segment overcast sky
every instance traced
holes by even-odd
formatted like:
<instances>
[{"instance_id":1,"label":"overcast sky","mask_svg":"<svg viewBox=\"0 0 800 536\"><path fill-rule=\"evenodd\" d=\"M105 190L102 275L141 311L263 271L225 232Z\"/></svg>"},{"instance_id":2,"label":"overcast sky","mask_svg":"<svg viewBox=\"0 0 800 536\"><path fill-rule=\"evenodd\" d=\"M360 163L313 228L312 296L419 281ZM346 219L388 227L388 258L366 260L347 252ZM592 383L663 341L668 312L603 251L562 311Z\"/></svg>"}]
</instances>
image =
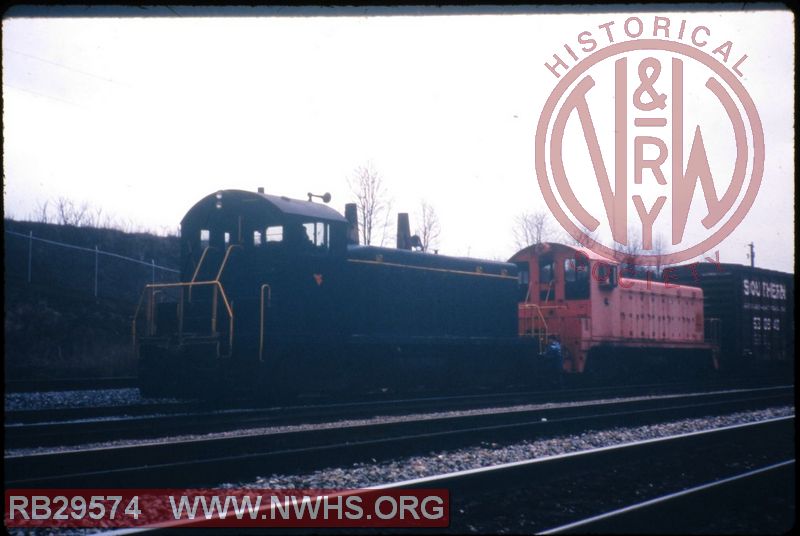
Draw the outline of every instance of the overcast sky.
<instances>
[{"instance_id":1,"label":"overcast sky","mask_svg":"<svg viewBox=\"0 0 800 536\"><path fill-rule=\"evenodd\" d=\"M592 12L455 15L387 16L387 11L365 11L368 16L300 16L193 18L191 8L175 8L181 17L8 17L3 21L4 207L7 216L27 220L44 201L64 197L102 208L104 212L151 229L176 229L184 213L201 197L220 189L236 188L304 198L307 192L332 192L335 210L354 200L346 181L357 167L370 163L383 179L397 210L415 214L422 199L435 207L441 221L440 253L504 259L514 254L513 218L525 211L546 210L534 171L534 138L541 109L557 81L544 66L568 42L575 46L577 34L613 20L618 28L632 12L621 14ZM640 13L645 22L660 14L710 27L714 44L733 40L732 58L747 54L742 83L755 102L764 127L766 152L764 179L757 200L741 226L719 247L721 262L747 263L748 242L756 242L757 265L792 272L794 259L794 63L793 16L789 11L671 13L666 11ZM730 167L728 135L706 124L710 163Z\"/></svg>"}]
</instances>

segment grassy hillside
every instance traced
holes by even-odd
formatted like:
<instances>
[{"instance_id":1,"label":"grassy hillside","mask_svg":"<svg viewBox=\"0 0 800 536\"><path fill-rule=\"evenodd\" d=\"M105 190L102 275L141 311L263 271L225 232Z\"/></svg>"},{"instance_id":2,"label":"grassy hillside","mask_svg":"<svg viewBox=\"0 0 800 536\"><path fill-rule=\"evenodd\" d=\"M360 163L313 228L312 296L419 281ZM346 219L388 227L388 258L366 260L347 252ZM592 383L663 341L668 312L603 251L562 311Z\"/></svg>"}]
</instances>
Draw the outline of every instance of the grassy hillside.
<instances>
[{"instance_id":1,"label":"grassy hillside","mask_svg":"<svg viewBox=\"0 0 800 536\"><path fill-rule=\"evenodd\" d=\"M130 234L114 230L4 220L4 230L24 236L4 232L5 371L7 380L26 379L134 375L135 371L131 340L131 318L143 286L153 281L164 282L176 280L178 274L153 268L151 262L164 267L177 268L179 264L179 242L177 237L162 237L141 233ZM50 243L43 240L70 244L91 250L87 251ZM95 254L94 247L114 255ZM27 237L30 231L39 240L30 241ZM134 258L139 263L115 255Z\"/></svg>"}]
</instances>

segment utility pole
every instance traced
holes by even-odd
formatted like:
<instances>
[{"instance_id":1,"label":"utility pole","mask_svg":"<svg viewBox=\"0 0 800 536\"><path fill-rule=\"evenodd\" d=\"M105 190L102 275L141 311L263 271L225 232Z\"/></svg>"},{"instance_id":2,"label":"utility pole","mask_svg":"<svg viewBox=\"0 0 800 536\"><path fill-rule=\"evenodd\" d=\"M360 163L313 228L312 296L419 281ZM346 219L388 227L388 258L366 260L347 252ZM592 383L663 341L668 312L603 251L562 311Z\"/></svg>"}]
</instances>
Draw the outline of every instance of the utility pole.
<instances>
[{"instance_id":1,"label":"utility pole","mask_svg":"<svg viewBox=\"0 0 800 536\"><path fill-rule=\"evenodd\" d=\"M750 244L749 242L750 253L749 255L751 268L754 268L754 263L755 255L754 248L754 244L752 241Z\"/></svg>"}]
</instances>

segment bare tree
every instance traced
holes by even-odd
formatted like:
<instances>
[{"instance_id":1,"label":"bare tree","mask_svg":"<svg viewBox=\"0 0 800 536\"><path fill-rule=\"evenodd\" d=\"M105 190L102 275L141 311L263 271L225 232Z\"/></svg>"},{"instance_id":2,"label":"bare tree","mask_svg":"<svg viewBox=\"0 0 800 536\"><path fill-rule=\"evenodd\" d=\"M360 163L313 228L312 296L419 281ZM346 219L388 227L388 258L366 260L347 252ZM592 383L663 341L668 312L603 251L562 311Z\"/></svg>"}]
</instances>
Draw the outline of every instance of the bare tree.
<instances>
[{"instance_id":1,"label":"bare tree","mask_svg":"<svg viewBox=\"0 0 800 536\"><path fill-rule=\"evenodd\" d=\"M129 233L135 233L140 232L144 233L157 234L157 232L143 226L131 218L124 220L113 217L101 207L94 206L85 201L79 203L65 197L60 197L54 200L46 200L38 204L30 216L30 220L43 223L50 223L58 225L68 225L109 229L114 229ZM176 231L172 230L161 232L166 235L174 235Z\"/></svg>"},{"instance_id":2,"label":"bare tree","mask_svg":"<svg viewBox=\"0 0 800 536\"><path fill-rule=\"evenodd\" d=\"M623 264L631 266L636 266L639 257L643 250L640 232L633 227L629 227L628 232L628 239L627 244L621 246L618 251L623 255Z\"/></svg>"},{"instance_id":3,"label":"bare tree","mask_svg":"<svg viewBox=\"0 0 800 536\"><path fill-rule=\"evenodd\" d=\"M63 225L83 226L91 223L90 205L86 202L79 204L75 203L74 201L64 197L59 197L56 201L56 223Z\"/></svg>"},{"instance_id":4,"label":"bare tree","mask_svg":"<svg viewBox=\"0 0 800 536\"><path fill-rule=\"evenodd\" d=\"M103 207L94 207L89 217L89 225L93 227L102 228L100 227L110 228L112 227L110 218L108 214L103 214Z\"/></svg>"},{"instance_id":5,"label":"bare tree","mask_svg":"<svg viewBox=\"0 0 800 536\"><path fill-rule=\"evenodd\" d=\"M653 246L651 252L651 254L656 256L656 263L655 267L656 275L660 276L662 271L662 256L666 253L667 249L666 241L663 235L660 233L656 235L653 241Z\"/></svg>"},{"instance_id":6,"label":"bare tree","mask_svg":"<svg viewBox=\"0 0 800 536\"><path fill-rule=\"evenodd\" d=\"M356 169L352 178L348 181L352 192L356 197L356 203L358 207L361 242L366 245L370 245L375 237L377 229L382 229L381 245L383 245L390 227L391 200L387 199L387 194L382 179L371 164L367 164Z\"/></svg>"},{"instance_id":7,"label":"bare tree","mask_svg":"<svg viewBox=\"0 0 800 536\"><path fill-rule=\"evenodd\" d=\"M436 245L441 229L438 216L433 206L422 200L419 213L416 219L420 224L416 227L415 235L419 236L422 247L422 251L428 251L430 246Z\"/></svg>"},{"instance_id":8,"label":"bare tree","mask_svg":"<svg viewBox=\"0 0 800 536\"><path fill-rule=\"evenodd\" d=\"M516 217L514 221L515 225L513 230L516 244L519 250L528 246L538 244L552 240L554 236L554 232L550 215L546 212L538 211L530 213L523 213Z\"/></svg>"},{"instance_id":9,"label":"bare tree","mask_svg":"<svg viewBox=\"0 0 800 536\"><path fill-rule=\"evenodd\" d=\"M34 221L45 223L50 223L49 205L49 201L45 200L42 204L42 202L38 203L34 213L31 218Z\"/></svg>"},{"instance_id":10,"label":"bare tree","mask_svg":"<svg viewBox=\"0 0 800 536\"><path fill-rule=\"evenodd\" d=\"M170 237L180 237L180 226L174 226L162 225L158 227L158 232L150 232L159 236Z\"/></svg>"},{"instance_id":11,"label":"bare tree","mask_svg":"<svg viewBox=\"0 0 800 536\"><path fill-rule=\"evenodd\" d=\"M601 242L599 227L593 231L584 228L582 231L585 236L582 241L575 238L572 235L565 231L562 232L562 241L569 245L579 247L586 247L591 248L602 243Z\"/></svg>"},{"instance_id":12,"label":"bare tree","mask_svg":"<svg viewBox=\"0 0 800 536\"><path fill-rule=\"evenodd\" d=\"M383 211L385 215L381 227L381 233L380 246L385 246L387 241L394 235L394 223L392 219L391 220L393 200L388 198L385 202L385 207Z\"/></svg>"}]
</instances>

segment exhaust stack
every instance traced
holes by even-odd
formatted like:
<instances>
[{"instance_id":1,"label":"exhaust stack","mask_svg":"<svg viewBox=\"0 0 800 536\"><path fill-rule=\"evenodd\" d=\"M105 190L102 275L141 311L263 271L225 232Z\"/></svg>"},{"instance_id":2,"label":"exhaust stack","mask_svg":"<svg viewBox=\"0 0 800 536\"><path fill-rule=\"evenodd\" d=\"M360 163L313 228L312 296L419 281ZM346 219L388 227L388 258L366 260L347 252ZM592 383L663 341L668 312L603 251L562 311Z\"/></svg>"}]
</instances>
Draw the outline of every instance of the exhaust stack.
<instances>
[{"instance_id":1,"label":"exhaust stack","mask_svg":"<svg viewBox=\"0 0 800 536\"><path fill-rule=\"evenodd\" d=\"M347 243L357 245L359 244L358 222L358 216L357 205L354 203L349 203L345 205L345 218L348 222L347 235Z\"/></svg>"},{"instance_id":2,"label":"exhaust stack","mask_svg":"<svg viewBox=\"0 0 800 536\"><path fill-rule=\"evenodd\" d=\"M409 217L408 213L398 213L397 232L397 249L412 250L412 245L410 230Z\"/></svg>"}]
</instances>

